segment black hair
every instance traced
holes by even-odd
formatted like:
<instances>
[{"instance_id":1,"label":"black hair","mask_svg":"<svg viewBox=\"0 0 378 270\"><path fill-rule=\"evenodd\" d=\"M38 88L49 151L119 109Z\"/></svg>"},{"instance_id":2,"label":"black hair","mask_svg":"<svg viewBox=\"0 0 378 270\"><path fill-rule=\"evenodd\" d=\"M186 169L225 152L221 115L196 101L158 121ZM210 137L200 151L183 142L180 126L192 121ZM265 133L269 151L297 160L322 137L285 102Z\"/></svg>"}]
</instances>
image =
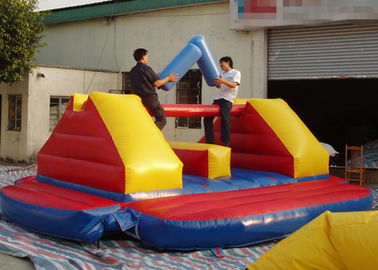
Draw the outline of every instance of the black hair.
<instances>
[{"instance_id":1,"label":"black hair","mask_svg":"<svg viewBox=\"0 0 378 270\"><path fill-rule=\"evenodd\" d=\"M146 49L142 48L139 48L135 50L133 54L135 61L137 61L137 62L141 60L148 52Z\"/></svg>"},{"instance_id":2,"label":"black hair","mask_svg":"<svg viewBox=\"0 0 378 270\"><path fill-rule=\"evenodd\" d=\"M219 62L228 62L229 65L232 69L233 67L233 61L231 57L227 56L220 58Z\"/></svg>"}]
</instances>

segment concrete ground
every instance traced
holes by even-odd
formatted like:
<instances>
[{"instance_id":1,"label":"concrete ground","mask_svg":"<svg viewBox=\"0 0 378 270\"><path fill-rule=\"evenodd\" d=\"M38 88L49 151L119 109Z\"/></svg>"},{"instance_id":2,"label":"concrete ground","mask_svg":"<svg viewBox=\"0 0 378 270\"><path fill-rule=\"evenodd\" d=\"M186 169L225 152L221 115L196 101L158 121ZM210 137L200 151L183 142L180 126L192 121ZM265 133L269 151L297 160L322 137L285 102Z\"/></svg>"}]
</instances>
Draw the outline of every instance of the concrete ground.
<instances>
[{"instance_id":1,"label":"concrete ground","mask_svg":"<svg viewBox=\"0 0 378 270\"><path fill-rule=\"evenodd\" d=\"M35 269L32 262L28 259L26 258L22 258L6 255L0 253L0 270L30 270Z\"/></svg>"},{"instance_id":2,"label":"concrete ground","mask_svg":"<svg viewBox=\"0 0 378 270\"><path fill-rule=\"evenodd\" d=\"M0 270L28 270L35 269L33 263L27 258L23 258L7 255L0 253ZM29 165L29 164L18 163L8 162L1 160L0 165L15 166L21 166L23 167Z\"/></svg>"}]
</instances>

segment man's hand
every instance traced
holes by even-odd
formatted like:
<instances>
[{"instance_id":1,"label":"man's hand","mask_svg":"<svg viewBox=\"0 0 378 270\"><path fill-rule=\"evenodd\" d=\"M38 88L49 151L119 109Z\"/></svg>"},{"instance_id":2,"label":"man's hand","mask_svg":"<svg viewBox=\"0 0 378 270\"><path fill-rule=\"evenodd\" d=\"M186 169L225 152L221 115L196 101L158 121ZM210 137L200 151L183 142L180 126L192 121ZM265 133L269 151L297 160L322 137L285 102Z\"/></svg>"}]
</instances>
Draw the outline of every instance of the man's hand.
<instances>
[{"instance_id":1,"label":"man's hand","mask_svg":"<svg viewBox=\"0 0 378 270\"><path fill-rule=\"evenodd\" d=\"M177 81L178 77L178 74L176 74L172 72L172 74L171 72L168 76L168 81L173 82Z\"/></svg>"},{"instance_id":2,"label":"man's hand","mask_svg":"<svg viewBox=\"0 0 378 270\"><path fill-rule=\"evenodd\" d=\"M220 78L214 80L215 85L216 85L218 89L222 83L223 84L224 84L228 86L228 87L235 88L239 85L237 82L230 82L226 80L220 75L219 74Z\"/></svg>"},{"instance_id":3,"label":"man's hand","mask_svg":"<svg viewBox=\"0 0 378 270\"><path fill-rule=\"evenodd\" d=\"M219 74L220 78L215 79L214 82L217 87L218 89L223 82L224 84L225 79L224 81L224 78L220 75Z\"/></svg>"},{"instance_id":4,"label":"man's hand","mask_svg":"<svg viewBox=\"0 0 378 270\"><path fill-rule=\"evenodd\" d=\"M178 77L178 74L176 74L172 72L171 74L170 74L166 77L164 79L155 81L154 84L155 87L160 87L166 83L169 82L173 82L177 81Z\"/></svg>"}]
</instances>

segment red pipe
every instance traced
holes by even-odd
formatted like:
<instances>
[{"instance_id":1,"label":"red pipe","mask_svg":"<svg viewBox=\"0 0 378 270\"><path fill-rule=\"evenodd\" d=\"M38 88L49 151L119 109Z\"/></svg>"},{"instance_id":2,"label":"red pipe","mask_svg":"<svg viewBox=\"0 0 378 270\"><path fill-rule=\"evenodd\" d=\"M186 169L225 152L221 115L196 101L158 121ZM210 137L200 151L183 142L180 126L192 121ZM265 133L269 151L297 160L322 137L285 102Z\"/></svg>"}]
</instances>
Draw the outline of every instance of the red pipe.
<instances>
[{"instance_id":1,"label":"red pipe","mask_svg":"<svg viewBox=\"0 0 378 270\"><path fill-rule=\"evenodd\" d=\"M220 116L220 109L218 105L211 105L189 104L162 104L165 111L166 117L205 117ZM231 116L237 116L241 115L244 111L245 105L233 105L231 112ZM150 112L151 116L153 114Z\"/></svg>"}]
</instances>

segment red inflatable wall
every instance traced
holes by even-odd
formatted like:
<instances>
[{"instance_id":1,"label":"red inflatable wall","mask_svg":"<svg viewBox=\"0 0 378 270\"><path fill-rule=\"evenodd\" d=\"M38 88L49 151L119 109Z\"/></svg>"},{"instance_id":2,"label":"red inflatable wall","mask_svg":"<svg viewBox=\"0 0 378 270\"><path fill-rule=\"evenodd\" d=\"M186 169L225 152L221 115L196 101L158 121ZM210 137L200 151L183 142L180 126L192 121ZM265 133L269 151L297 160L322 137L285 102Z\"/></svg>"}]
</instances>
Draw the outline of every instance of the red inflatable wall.
<instances>
[{"instance_id":1,"label":"red inflatable wall","mask_svg":"<svg viewBox=\"0 0 378 270\"><path fill-rule=\"evenodd\" d=\"M73 111L73 97L68 106L66 112L55 128L54 132L38 154L38 174L63 181L120 193L125 193L125 171L123 163L108 131L95 106L89 97L86 102L84 111Z\"/></svg>"},{"instance_id":2,"label":"red inflatable wall","mask_svg":"<svg viewBox=\"0 0 378 270\"><path fill-rule=\"evenodd\" d=\"M173 150L183 163L184 164L183 171L184 174L195 175L207 178L209 177L208 155L208 151L206 150L202 151L198 151L179 149L174 149L173 147Z\"/></svg>"},{"instance_id":3,"label":"red inflatable wall","mask_svg":"<svg viewBox=\"0 0 378 270\"><path fill-rule=\"evenodd\" d=\"M232 148L231 159L231 167L263 171L270 171L279 173L294 177L294 160L292 156L277 136L269 126L253 107L248 103L247 103L243 114L239 116L231 116L231 134L230 147ZM214 122L214 134L216 138L216 144L222 145L220 138L220 117ZM206 142L204 136L199 142Z\"/></svg>"}]
</instances>

